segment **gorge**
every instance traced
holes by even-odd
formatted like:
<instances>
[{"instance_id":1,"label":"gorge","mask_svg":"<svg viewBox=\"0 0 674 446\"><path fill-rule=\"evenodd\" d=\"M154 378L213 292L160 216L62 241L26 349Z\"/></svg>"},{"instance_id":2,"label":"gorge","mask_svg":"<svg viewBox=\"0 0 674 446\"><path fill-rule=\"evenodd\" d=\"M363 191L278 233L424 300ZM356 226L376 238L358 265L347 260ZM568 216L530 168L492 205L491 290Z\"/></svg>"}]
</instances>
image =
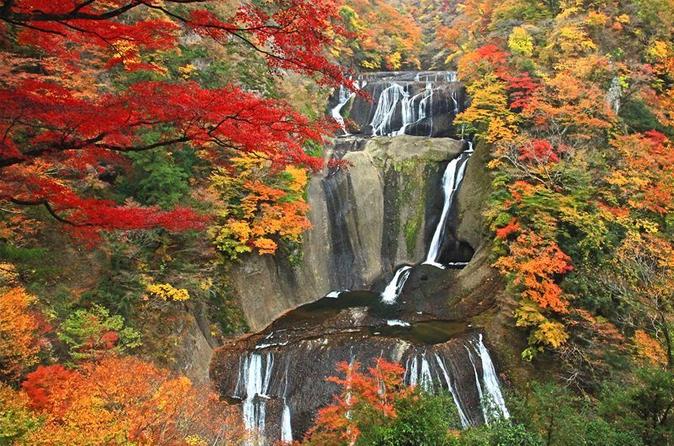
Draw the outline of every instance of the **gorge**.
<instances>
[{"instance_id":1,"label":"gorge","mask_svg":"<svg viewBox=\"0 0 674 446\"><path fill-rule=\"evenodd\" d=\"M465 93L454 72L382 72L363 75L355 83L366 95L338 90L332 99L331 115L343 129L326 155L346 162L349 167L328 169L311 180L308 192L312 228L305 236L299 263L282 256L251 256L237 267L235 287L254 334L229 341L215 353L210 374L222 396L241 403L245 428L258 433L260 445L297 439L309 428L316 410L330 402L336 386L325 381L339 362L369 366L380 356L405 365L405 382L432 392L443 391L450 393L463 427L489 422L494 417L509 416L483 330L469 321L485 308L472 304L484 283L470 274L484 267L486 256L482 245L479 203L485 192L477 179L485 155L452 126L453 117L465 106Z\"/></svg>"}]
</instances>

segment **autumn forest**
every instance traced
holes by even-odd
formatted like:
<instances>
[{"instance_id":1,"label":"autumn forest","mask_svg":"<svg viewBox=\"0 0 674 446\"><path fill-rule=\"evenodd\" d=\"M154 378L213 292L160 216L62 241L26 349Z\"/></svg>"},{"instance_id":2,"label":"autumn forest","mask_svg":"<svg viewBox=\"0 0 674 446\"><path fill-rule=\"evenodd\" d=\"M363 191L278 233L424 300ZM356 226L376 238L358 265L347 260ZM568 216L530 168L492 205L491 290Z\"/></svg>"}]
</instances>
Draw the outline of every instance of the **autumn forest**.
<instances>
[{"instance_id":1,"label":"autumn forest","mask_svg":"<svg viewBox=\"0 0 674 446\"><path fill-rule=\"evenodd\" d=\"M107 446L369 446L674 446L674 0L0 0L0 445Z\"/></svg>"}]
</instances>

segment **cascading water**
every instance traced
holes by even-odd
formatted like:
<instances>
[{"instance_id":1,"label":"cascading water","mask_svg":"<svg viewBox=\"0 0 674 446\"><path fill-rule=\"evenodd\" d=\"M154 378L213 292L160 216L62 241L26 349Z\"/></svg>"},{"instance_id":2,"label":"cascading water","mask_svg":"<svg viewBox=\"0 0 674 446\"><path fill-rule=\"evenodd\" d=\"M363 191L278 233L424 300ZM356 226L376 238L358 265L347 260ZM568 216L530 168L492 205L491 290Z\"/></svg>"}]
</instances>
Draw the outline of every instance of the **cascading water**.
<instances>
[{"instance_id":1,"label":"cascading water","mask_svg":"<svg viewBox=\"0 0 674 446\"><path fill-rule=\"evenodd\" d=\"M284 383L285 381L283 396L283 408L281 424L281 441L285 443L292 443L293 439L292 432L292 427L290 405L289 407L287 399L288 381L288 364L286 364L286 368L284 376Z\"/></svg>"},{"instance_id":2,"label":"cascading water","mask_svg":"<svg viewBox=\"0 0 674 446\"><path fill-rule=\"evenodd\" d=\"M403 266L397 270L392 279L381 294L382 303L391 304L395 303L401 292L411 272L412 267L408 266Z\"/></svg>"},{"instance_id":3,"label":"cascading water","mask_svg":"<svg viewBox=\"0 0 674 446\"><path fill-rule=\"evenodd\" d=\"M398 131L393 132L393 136L401 136L406 134L406 130L411 126L427 118L426 117L431 115L429 108L430 103L429 99L432 99L432 84L428 82L425 89L421 92L411 97L407 90L409 87L406 88L401 103L402 125Z\"/></svg>"},{"instance_id":4,"label":"cascading water","mask_svg":"<svg viewBox=\"0 0 674 446\"><path fill-rule=\"evenodd\" d=\"M341 111L345 105L355 97L356 93L348 91L344 86L340 86L338 96L338 102L336 106L332 108L331 112L331 116L337 121L340 127L345 134L348 134L343 116L342 117Z\"/></svg>"},{"instance_id":5,"label":"cascading water","mask_svg":"<svg viewBox=\"0 0 674 446\"><path fill-rule=\"evenodd\" d=\"M308 430L307 420L317 408L330 403L334 388L323 389L326 376L334 375L334 365L340 361L348 363L347 381L356 362L364 365L378 357L384 357L405 363L405 383L431 392L446 391L451 394L462 428L509 416L491 358L480 333L468 328L452 331L451 324L432 313L404 309L407 302L397 303L414 267L407 265L399 267L381 294L342 290L362 286L354 278L353 271L366 268L350 230L346 212L352 200L349 178L332 171L322 182L326 203L330 242L338 254L330 256L335 277L330 286L335 287L322 300L297 309L278 319L239 353L239 372L236 384L227 394L241 398L245 429L271 438L264 438L257 444L268 445L276 441L291 442L294 435ZM377 92L374 111L360 114L367 115L373 136L434 135L433 117L446 113L453 116L460 111L463 99L460 86L446 84L456 82L455 72L423 72L412 75L408 73L378 74L367 89ZM466 150L449 162L442 177L443 207L424 262L440 268L466 266L466 261L440 262L453 202L463 179L473 146L468 141ZM342 88L330 113L346 133L342 111L362 99ZM308 321L315 317L320 321L313 329ZM285 361L285 369L273 366L275 362ZM379 307L381 315L369 313ZM314 330L303 338L305 330ZM314 394L317 389L327 394ZM350 400L348 384L346 398ZM373 299L369 304L362 298ZM363 87L366 79L359 79Z\"/></svg>"},{"instance_id":6,"label":"cascading water","mask_svg":"<svg viewBox=\"0 0 674 446\"><path fill-rule=\"evenodd\" d=\"M435 266L439 268L444 268L446 267L438 262L444 234L454 197L459 188L464 176L467 163L470 156L470 151L466 151L460 156L451 161L448 165L443 175L442 184L444 200L441 216L434 232L429 250L423 264L427 264Z\"/></svg>"},{"instance_id":7,"label":"cascading water","mask_svg":"<svg viewBox=\"0 0 674 446\"><path fill-rule=\"evenodd\" d=\"M501 418L509 418L509 412L506 406L489 352L483 342L482 334L480 334L477 341L473 341L470 345L465 345L475 376L475 380L483 414L486 423ZM482 379L479 378L477 368L471 350L477 354L481 361Z\"/></svg>"},{"instance_id":8,"label":"cascading water","mask_svg":"<svg viewBox=\"0 0 674 446\"><path fill-rule=\"evenodd\" d=\"M491 417L495 412L497 417L509 418L509 412L506 406L500 387L494 366L488 350L484 344L482 334L479 334L478 342L476 347L482 362L483 380L486 393L489 398L488 402L491 406L489 411Z\"/></svg>"},{"instance_id":9,"label":"cascading water","mask_svg":"<svg viewBox=\"0 0 674 446\"><path fill-rule=\"evenodd\" d=\"M434 355L443 377L446 384L447 388L451 395L458 413L462 427L466 428L470 426L470 423L463 407L463 404L460 400L458 393L455 389L453 385L446 365L443 359L436 352Z\"/></svg>"},{"instance_id":10,"label":"cascading water","mask_svg":"<svg viewBox=\"0 0 674 446\"><path fill-rule=\"evenodd\" d=\"M465 428L475 424L468 416L463 402L458 391L453 383L456 379L449 370L443 357L436 352L431 357L435 363L429 361L427 352L415 353L406 360L404 382L410 386L420 386L424 391L434 393L444 390L448 391L451 395L458 414L461 425ZM488 423L499 418L509 418L509 413L504 401L489 352L484 344L480 333L477 340L474 339L464 345L465 351L472 368L475 386L484 422ZM479 372L474 357L475 353L482 364Z\"/></svg>"},{"instance_id":11,"label":"cascading water","mask_svg":"<svg viewBox=\"0 0 674 446\"><path fill-rule=\"evenodd\" d=\"M382 91L371 123L372 133L375 136L386 136L392 134L391 123L395 111L399 103L406 93L403 87L397 83L393 83Z\"/></svg>"},{"instance_id":12,"label":"cascading water","mask_svg":"<svg viewBox=\"0 0 674 446\"><path fill-rule=\"evenodd\" d=\"M244 426L249 432L263 434L265 429L266 415L266 402L269 396L269 391L272 374L274 358L272 353L268 353L264 356L260 353L250 353L244 360L241 369L239 372L239 384L245 393L245 398L242 405L243 418ZM256 442L250 441L247 445L254 446Z\"/></svg>"}]
</instances>

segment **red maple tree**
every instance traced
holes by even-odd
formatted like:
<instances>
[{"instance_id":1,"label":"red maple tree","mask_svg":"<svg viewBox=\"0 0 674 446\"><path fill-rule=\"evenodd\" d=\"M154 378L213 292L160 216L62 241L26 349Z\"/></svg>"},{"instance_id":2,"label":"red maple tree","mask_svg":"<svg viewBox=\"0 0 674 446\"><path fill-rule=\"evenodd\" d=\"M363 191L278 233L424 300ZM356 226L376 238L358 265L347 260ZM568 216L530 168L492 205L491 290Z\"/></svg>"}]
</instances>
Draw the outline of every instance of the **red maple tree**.
<instances>
[{"instance_id":1,"label":"red maple tree","mask_svg":"<svg viewBox=\"0 0 674 446\"><path fill-rule=\"evenodd\" d=\"M291 163L316 168L322 163L302 150L307 141L322 141L327 126L309 121L283 101L268 99L235 85L209 90L192 81L161 78L166 69L151 56L176 47L181 37L196 35L224 44L237 41L264 57L272 73L291 70L314 77L320 84L351 84L337 67L329 62L323 50L341 30L337 24L339 1L275 0L260 5L252 2L243 5L226 18L220 8L205 0L5 0L0 2L0 101L0 201L22 206L41 206L77 234L93 241L104 230L162 227L174 231L202 227L206 218L185 207L167 211L105 200L83 190L87 180L129 164L124 153L158 149L174 150L189 144L203 160L222 165L232 150L262 154L279 166ZM112 85L110 78L119 74L148 72L157 76L127 76L122 87ZM149 140L146 136L150 131L162 135Z\"/></svg>"}]
</instances>

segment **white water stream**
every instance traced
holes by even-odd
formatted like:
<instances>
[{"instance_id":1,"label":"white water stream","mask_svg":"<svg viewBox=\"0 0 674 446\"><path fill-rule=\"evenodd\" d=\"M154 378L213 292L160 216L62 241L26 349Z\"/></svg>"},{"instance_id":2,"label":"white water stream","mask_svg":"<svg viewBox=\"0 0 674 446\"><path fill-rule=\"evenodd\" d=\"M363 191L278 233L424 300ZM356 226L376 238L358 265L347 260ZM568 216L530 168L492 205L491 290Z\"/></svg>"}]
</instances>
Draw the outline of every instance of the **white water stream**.
<instances>
[{"instance_id":1,"label":"white water stream","mask_svg":"<svg viewBox=\"0 0 674 446\"><path fill-rule=\"evenodd\" d=\"M429 250L423 264L429 264L443 269L446 267L438 262L438 261L445 231L454 198L463 179L468 160L470 158L472 150L468 150L450 162L445 170L442 180L442 185L444 200L441 216L434 232Z\"/></svg>"},{"instance_id":2,"label":"white water stream","mask_svg":"<svg viewBox=\"0 0 674 446\"><path fill-rule=\"evenodd\" d=\"M392 279L381 294L381 301L387 304L391 304L395 303L401 292L411 272L412 267L408 266L403 266L397 270Z\"/></svg>"}]
</instances>

